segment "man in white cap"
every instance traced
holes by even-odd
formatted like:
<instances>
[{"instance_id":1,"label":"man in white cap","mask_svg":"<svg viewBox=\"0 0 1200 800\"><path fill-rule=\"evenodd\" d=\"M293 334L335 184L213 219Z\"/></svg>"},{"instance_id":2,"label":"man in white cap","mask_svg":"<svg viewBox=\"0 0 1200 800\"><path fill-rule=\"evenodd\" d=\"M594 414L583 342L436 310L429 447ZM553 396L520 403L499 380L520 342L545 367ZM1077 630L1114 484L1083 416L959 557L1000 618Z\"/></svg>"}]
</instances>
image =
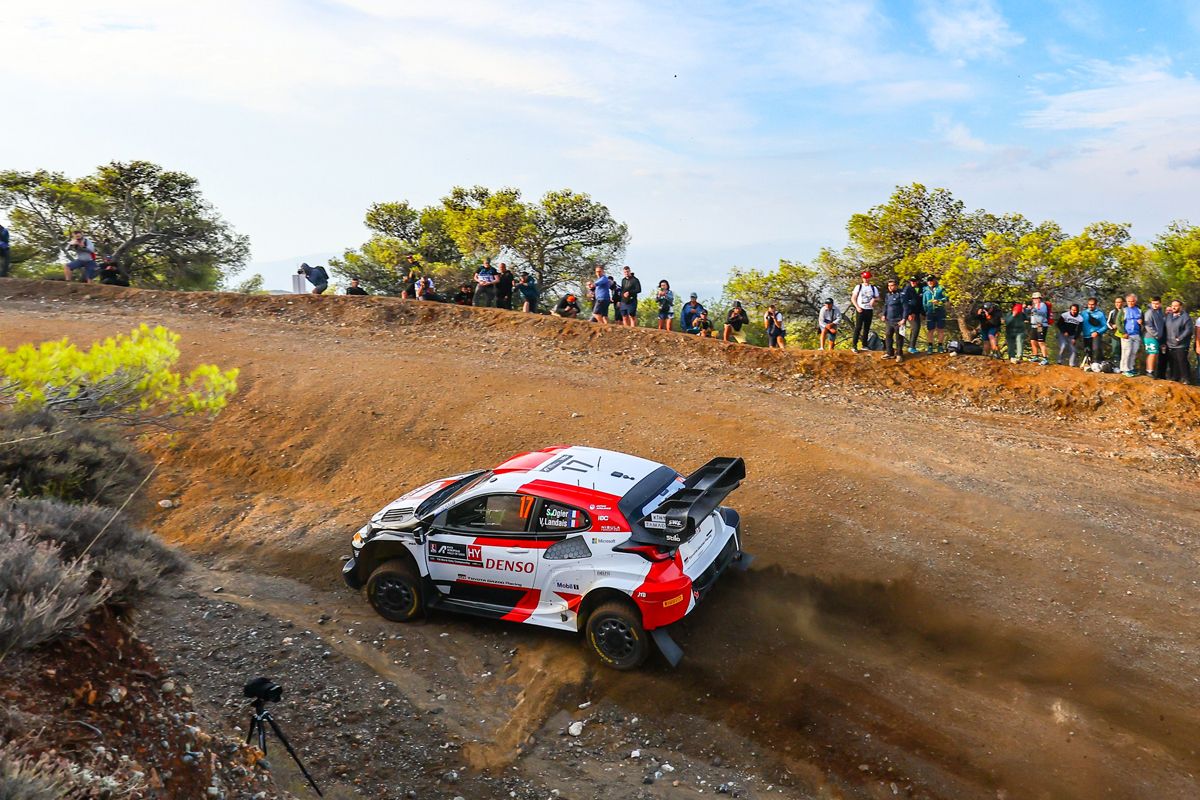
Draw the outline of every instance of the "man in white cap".
<instances>
[{"instance_id":1,"label":"man in white cap","mask_svg":"<svg viewBox=\"0 0 1200 800\"><path fill-rule=\"evenodd\" d=\"M1032 357L1031 362L1043 365L1049 364L1046 337L1051 321L1051 313L1050 306L1044 301L1040 292L1034 292L1029 307L1030 343Z\"/></svg>"},{"instance_id":2,"label":"man in white cap","mask_svg":"<svg viewBox=\"0 0 1200 800\"><path fill-rule=\"evenodd\" d=\"M851 348L854 353L859 352L859 346L860 338L863 346L867 348L873 314L874 306L879 297L879 289L871 284L872 273L864 270L861 274L861 282L852 291L851 302L857 313Z\"/></svg>"}]
</instances>

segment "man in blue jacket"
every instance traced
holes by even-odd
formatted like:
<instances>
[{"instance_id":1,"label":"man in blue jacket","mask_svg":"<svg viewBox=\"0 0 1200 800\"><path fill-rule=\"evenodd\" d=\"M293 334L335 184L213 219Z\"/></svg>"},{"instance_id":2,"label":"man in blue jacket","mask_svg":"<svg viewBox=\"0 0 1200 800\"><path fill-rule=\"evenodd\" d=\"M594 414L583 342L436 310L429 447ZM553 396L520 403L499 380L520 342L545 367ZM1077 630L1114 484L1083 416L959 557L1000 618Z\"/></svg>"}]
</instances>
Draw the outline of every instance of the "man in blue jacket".
<instances>
[{"instance_id":1,"label":"man in blue jacket","mask_svg":"<svg viewBox=\"0 0 1200 800\"><path fill-rule=\"evenodd\" d=\"M706 310L699 302L697 294L693 292L690 296L689 302L683 305L681 312L681 328L685 331L694 326L694 322L700 315L700 313Z\"/></svg>"},{"instance_id":2,"label":"man in blue jacket","mask_svg":"<svg viewBox=\"0 0 1200 800\"><path fill-rule=\"evenodd\" d=\"M1081 335L1085 342L1092 362L1099 363L1104 359L1104 336L1107 331L1107 321L1104 312L1098 308L1098 299L1092 296L1086 302L1086 307L1082 314L1083 319Z\"/></svg>"},{"instance_id":3,"label":"man in blue jacket","mask_svg":"<svg viewBox=\"0 0 1200 800\"><path fill-rule=\"evenodd\" d=\"M329 278L325 268L321 266L312 267L303 262L297 272L297 274L303 274L308 281L314 286L312 294L319 295L327 290Z\"/></svg>"},{"instance_id":4,"label":"man in blue jacket","mask_svg":"<svg viewBox=\"0 0 1200 800\"><path fill-rule=\"evenodd\" d=\"M884 299L884 315L886 326L885 342L886 346L885 359L895 358L899 363L903 360L904 343L903 328L908 318L909 307L905 299L905 293L899 289L896 279L889 279L886 284L887 290Z\"/></svg>"},{"instance_id":5,"label":"man in blue jacket","mask_svg":"<svg viewBox=\"0 0 1200 800\"><path fill-rule=\"evenodd\" d=\"M907 328L906 341L908 353L916 355L919 337L922 311L920 280L919 276L911 276L903 290Z\"/></svg>"},{"instance_id":6,"label":"man in blue jacket","mask_svg":"<svg viewBox=\"0 0 1200 800\"><path fill-rule=\"evenodd\" d=\"M8 229L0 223L0 278L4 277L8 277L10 268L10 234Z\"/></svg>"}]
</instances>

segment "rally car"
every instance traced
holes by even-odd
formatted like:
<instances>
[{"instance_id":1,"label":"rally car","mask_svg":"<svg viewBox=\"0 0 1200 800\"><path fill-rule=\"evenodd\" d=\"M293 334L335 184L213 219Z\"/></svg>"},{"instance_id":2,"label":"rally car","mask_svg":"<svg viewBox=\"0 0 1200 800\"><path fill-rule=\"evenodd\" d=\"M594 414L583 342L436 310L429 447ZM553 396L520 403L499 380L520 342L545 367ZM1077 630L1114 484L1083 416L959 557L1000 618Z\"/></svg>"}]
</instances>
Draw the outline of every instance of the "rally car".
<instances>
[{"instance_id":1,"label":"rally car","mask_svg":"<svg viewBox=\"0 0 1200 800\"><path fill-rule=\"evenodd\" d=\"M345 581L353 590L363 588L377 613L392 621L412 621L429 608L443 608L477 615L585 633L586 641L604 663L621 670L642 665L650 651L650 637L673 666L683 655L665 629L691 612L729 566L748 567L750 556L743 553L738 513L720 505L746 475L742 458L716 458L686 478L668 467L639 457L589 447L554 447L515 456L496 467L440 479L407 493L378 512L353 536L352 555L342 568Z\"/></svg>"}]
</instances>

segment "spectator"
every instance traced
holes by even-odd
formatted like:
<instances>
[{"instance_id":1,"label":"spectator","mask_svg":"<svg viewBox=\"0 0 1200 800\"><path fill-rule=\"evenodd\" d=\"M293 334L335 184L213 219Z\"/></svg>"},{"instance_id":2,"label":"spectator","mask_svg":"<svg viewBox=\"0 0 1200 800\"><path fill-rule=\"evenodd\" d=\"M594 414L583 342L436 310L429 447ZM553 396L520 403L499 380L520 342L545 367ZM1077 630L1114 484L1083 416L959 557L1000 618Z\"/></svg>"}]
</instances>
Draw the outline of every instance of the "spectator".
<instances>
[{"instance_id":1,"label":"spectator","mask_svg":"<svg viewBox=\"0 0 1200 800\"><path fill-rule=\"evenodd\" d=\"M764 324L766 328L768 343L768 348L777 347L784 350L786 341L786 330L784 327L783 314L777 310L775 304L770 304L764 316Z\"/></svg>"},{"instance_id":2,"label":"spectator","mask_svg":"<svg viewBox=\"0 0 1200 800\"><path fill-rule=\"evenodd\" d=\"M1046 338L1051 320L1051 313L1049 305L1044 301L1040 292L1034 292L1028 308L1030 333L1031 361L1038 364L1045 365L1049 364Z\"/></svg>"},{"instance_id":3,"label":"spectator","mask_svg":"<svg viewBox=\"0 0 1200 800\"><path fill-rule=\"evenodd\" d=\"M711 322L708 317L708 312L705 308L693 321L692 326L686 332L707 338L711 338L713 334L713 327Z\"/></svg>"},{"instance_id":4,"label":"spectator","mask_svg":"<svg viewBox=\"0 0 1200 800\"><path fill-rule=\"evenodd\" d=\"M496 307L508 310L512 310L514 279L513 273L508 270L506 263L502 262L499 267L496 283Z\"/></svg>"},{"instance_id":5,"label":"spectator","mask_svg":"<svg viewBox=\"0 0 1200 800\"><path fill-rule=\"evenodd\" d=\"M577 297L573 294L567 294L558 301L551 313L553 316L567 318L577 318L581 312Z\"/></svg>"},{"instance_id":6,"label":"spectator","mask_svg":"<svg viewBox=\"0 0 1200 800\"><path fill-rule=\"evenodd\" d=\"M528 313L537 313L537 309L540 293L534 278L531 273L525 273L522 277L517 287L523 302L523 312Z\"/></svg>"},{"instance_id":7,"label":"spectator","mask_svg":"<svg viewBox=\"0 0 1200 800\"><path fill-rule=\"evenodd\" d=\"M1060 313L1057 319L1057 333L1058 349L1057 364L1061 365L1078 366L1078 347L1082 330L1083 319L1078 304L1071 304L1067 313Z\"/></svg>"},{"instance_id":8,"label":"spectator","mask_svg":"<svg viewBox=\"0 0 1200 800\"><path fill-rule=\"evenodd\" d=\"M1200 315L1196 319L1193 340L1197 355L1197 381L1200 382Z\"/></svg>"},{"instance_id":9,"label":"spectator","mask_svg":"<svg viewBox=\"0 0 1200 800\"><path fill-rule=\"evenodd\" d=\"M473 299L473 305L479 307L495 307L497 300L497 292L498 272L491 264L489 258L484 258L483 264L475 274L474 279L475 285Z\"/></svg>"},{"instance_id":10,"label":"spectator","mask_svg":"<svg viewBox=\"0 0 1200 800\"><path fill-rule=\"evenodd\" d=\"M608 325L608 313L616 288L616 282L606 274L603 266L595 265L595 279L587 284L594 301L592 315L592 321Z\"/></svg>"},{"instance_id":11,"label":"spectator","mask_svg":"<svg viewBox=\"0 0 1200 800\"><path fill-rule=\"evenodd\" d=\"M1007 345L1010 363L1020 363L1023 357L1024 345L1028 336L1028 316L1023 303L1017 302L1012 304L1010 311L1004 318Z\"/></svg>"},{"instance_id":12,"label":"spectator","mask_svg":"<svg viewBox=\"0 0 1200 800\"><path fill-rule=\"evenodd\" d=\"M1122 330L1124 334L1121 343L1121 371L1127 377L1135 377L1137 373L1137 356L1141 343L1143 317L1142 312L1138 305L1137 295L1130 293L1125 297L1125 307L1122 322Z\"/></svg>"},{"instance_id":13,"label":"spectator","mask_svg":"<svg viewBox=\"0 0 1200 800\"><path fill-rule=\"evenodd\" d=\"M908 329L906 339L909 354L916 354L920 330L922 312L920 278L912 275L904 289L905 304L907 309L906 316L908 323Z\"/></svg>"},{"instance_id":14,"label":"spectator","mask_svg":"<svg viewBox=\"0 0 1200 800\"><path fill-rule=\"evenodd\" d=\"M822 307L819 312L818 317L819 349L823 351L828 343L828 350L833 350L835 346L840 314L832 298L826 298Z\"/></svg>"},{"instance_id":15,"label":"spectator","mask_svg":"<svg viewBox=\"0 0 1200 800\"><path fill-rule=\"evenodd\" d=\"M723 329L722 340L728 342L731 338L738 343L745 343L746 339L745 335L741 332L744 325L748 324L749 320L747 313L739 300L734 300L732 307L729 311Z\"/></svg>"},{"instance_id":16,"label":"spectator","mask_svg":"<svg viewBox=\"0 0 1200 800\"><path fill-rule=\"evenodd\" d=\"M106 257L103 261L99 271L99 283L107 285L126 287L130 287L130 281L120 270L115 260L111 257Z\"/></svg>"},{"instance_id":17,"label":"spectator","mask_svg":"<svg viewBox=\"0 0 1200 800\"><path fill-rule=\"evenodd\" d=\"M1124 309L1125 299L1117 296L1114 300L1114 307L1108 312L1106 320L1108 328L1113 340L1109 350L1112 362L1119 362L1122 347L1121 343L1124 337L1123 327Z\"/></svg>"},{"instance_id":18,"label":"spectator","mask_svg":"<svg viewBox=\"0 0 1200 800\"><path fill-rule=\"evenodd\" d=\"M699 303L697 294L694 291L690 296L688 303L684 304L681 311L681 329L685 331L692 328L696 319L705 308Z\"/></svg>"},{"instance_id":19,"label":"spectator","mask_svg":"<svg viewBox=\"0 0 1200 800\"><path fill-rule=\"evenodd\" d=\"M659 330L670 331L672 326L674 297L667 280L660 280L655 298L658 308L657 318L658 322L657 326Z\"/></svg>"},{"instance_id":20,"label":"spectator","mask_svg":"<svg viewBox=\"0 0 1200 800\"><path fill-rule=\"evenodd\" d=\"M357 278L352 278L349 286L345 291L345 295L364 296L368 294L360 285L360 280Z\"/></svg>"},{"instance_id":21,"label":"spectator","mask_svg":"<svg viewBox=\"0 0 1200 800\"><path fill-rule=\"evenodd\" d=\"M1195 332L1195 327L1190 317L1184 310L1182 302L1177 299L1171 302L1170 308L1164 319L1164 338L1167 378L1185 384L1191 384L1189 355Z\"/></svg>"},{"instance_id":22,"label":"spectator","mask_svg":"<svg viewBox=\"0 0 1200 800\"><path fill-rule=\"evenodd\" d=\"M948 298L944 288L939 285L938 278L931 274L926 277L926 286L922 293L922 306L925 317L928 337L927 350L930 355L935 351L935 337L937 352L945 352L946 328L946 305Z\"/></svg>"},{"instance_id":23,"label":"spectator","mask_svg":"<svg viewBox=\"0 0 1200 800\"><path fill-rule=\"evenodd\" d=\"M471 306L473 301L473 291L470 284L464 282L452 297L452 303L464 306Z\"/></svg>"},{"instance_id":24,"label":"spectator","mask_svg":"<svg viewBox=\"0 0 1200 800\"><path fill-rule=\"evenodd\" d=\"M10 252L10 231L2 224L0 224L0 278L9 277L11 263Z\"/></svg>"},{"instance_id":25,"label":"spectator","mask_svg":"<svg viewBox=\"0 0 1200 800\"><path fill-rule=\"evenodd\" d=\"M620 284L618 302L617 306L620 324L630 327L637 327L637 317L638 295L643 291L639 280L627 264L622 270L623 276Z\"/></svg>"},{"instance_id":26,"label":"spectator","mask_svg":"<svg viewBox=\"0 0 1200 800\"><path fill-rule=\"evenodd\" d=\"M1143 345L1146 356L1146 375L1159 380L1164 377L1167 360L1162 354L1165 334L1166 315L1162 307L1161 297L1151 297L1150 306L1143 312Z\"/></svg>"},{"instance_id":27,"label":"spectator","mask_svg":"<svg viewBox=\"0 0 1200 800\"><path fill-rule=\"evenodd\" d=\"M1088 347L1088 354L1093 363L1098 363L1104 360L1104 335L1108 329L1104 313L1098 307L1098 301L1094 296L1086 301L1086 307L1082 315L1083 319L1081 333Z\"/></svg>"},{"instance_id":28,"label":"spectator","mask_svg":"<svg viewBox=\"0 0 1200 800\"><path fill-rule=\"evenodd\" d=\"M885 340L886 346L885 359L895 358L900 363L903 359L904 344L903 331L907 319L904 293L899 287L896 279L889 279L886 284L887 291L884 300L884 314L886 326Z\"/></svg>"},{"instance_id":29,"label":"spectator","mask_svg":"<svg viewBox=\"0 0 1200 800\"><path fill-rule=\"evenodd\" d=\"M306 263L302 263L300 267L297 271L297 274L303 274L309 283L313 284L312 294L319 295L325 292L328 288L329 277L327 272L324 267L319 265L315 267L310 266Z\"/></svg>"},{"instance_id":30,"label":"spectator","mask_svg":"<svg viewBox=\"0 0 1200 800\"><path fill-rule=\"evenodd\" d=\"M980 334L985 356L996 358L1000 357L998 338L1002 322L1002 316L998 306L991 302L985 302L981 308L976 312L976 317L980 327Z\"/></svg>"},{"instance_id":31,"label":"spectator","mask_svg":"<svg viewBox=\"0 0 1200 800\"><path fill-rule=\"evenodd\" d=\"M402 286L401 297L405 299L416 298L416 284L420 277L420 269L415 257L413 254L407 254L405 263L401 265L399 269L404 275Z\"/></svg>"},{"instance_id":32,"label":"spectator","mask_svg":"<svg viewBox=\"0 0 1200 800\"><path fill-rule=\"evenodd\" d=\"M863 347L867 347L874 306L879 297L879 290L869 282L873 274L865 270L861 275L860 283L852 290L851 305L856 309L856 316L855 327L852 339L852 352L859 353L858 345L861 339Z\"/></svg>"},{"instance_id":33,"label":"spectator","mask_svg":"<svg viewBox=\"0 0 1200 800\"><path fill-rule=\"evenodd\" d=\"M429 274L425 274L417 279L415 286L416 299L419 301L440 302L444 299L437 293L433 276Z\"/></svg>"},{"instance_id":34,"label":"spectator","mask_svg":"<svg viewBox=\"0 0 1200 800\"><path fill-rule=\"evenodd\" d=\"M83 231L75 230L67 244L67 248L74 251L74 257L64 268L64 274L67 281L72 281L75 271L82 270L84 276L83 283L90 283L92 279L96 277L98 271L95 259L95 246L91 239L84 236Z\"/></svg>"}]
</instances>

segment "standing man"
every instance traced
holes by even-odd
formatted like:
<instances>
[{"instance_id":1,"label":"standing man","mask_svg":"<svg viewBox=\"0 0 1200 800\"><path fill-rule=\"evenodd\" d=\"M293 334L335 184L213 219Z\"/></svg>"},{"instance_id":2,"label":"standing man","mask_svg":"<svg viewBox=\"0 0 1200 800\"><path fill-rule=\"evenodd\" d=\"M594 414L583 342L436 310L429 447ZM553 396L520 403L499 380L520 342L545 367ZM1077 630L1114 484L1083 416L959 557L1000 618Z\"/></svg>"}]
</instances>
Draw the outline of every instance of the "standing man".
<instances>
[{"instance_id":1,"label":"standing man","mask_svg":"<svg viewBox=\"0 0 1200 800\"><path fill-rule=\"evenodd\" d=\"M1114 301L1114 306L1107 314L1107 325L1113 339L1110 350L1110 360L1119 365L1122 345L1121 343L1124 338L1124 324L1125 302L1124 297L1116 297Z\"/></svg>"},{"instance_id":2,"label":"standing man","mask_svg":"<svg viewBox=\"0 0 1200 800\"><path fill-rule=\"evenodd\" d=\"M833 350L835 346L840 314L832 298L826 298L818 316L819 350L825 350L828 343L828 350Z\"/></svg>"},{"instance_id":3,"label":"standing man","mask_svg":"<svg viewBox=\"0 0 1200 800\"><path fill-rule=\"evenodd\" d=\"M522 277L517 287L523 301L523 312L528 313L537 313L537 308L540 292L535 279L531 273L525 273Z\"/></svg>"},{"instance_id":4,"label":"standing man","mask_svg":"<svg viewBox=\"0 0 1200 800\"><path fill-rule=\"evenodd\" d=\"M1004 318L1007 345L1010 363L1017 364L1022 360L1024 346L1028 333L1028 317L1023 303L1017 302L1011 305L1010 311Z\"/></svg>"},{"instance_id":5,"label":"standing man","mask_svg":"<svg viewBox=\"0 0 1200 800\"><path fill-rule=\"evenodd\" d=\"M904 290L904 295L906 307L906 319L908 323L906 338L907 349L909 354L916 354L922 314L920 281L918 276L911 276Z\"/></svg>"},{"instance_id":6,"label":"standing man","mask_svg":"<svg viewBox=\"0 0 1200 800\"><path fill-rule=\"evenodd\" d=\"M768 348L777 347L780 349L785 349L786 331L784 326L782 313L778 311L775 305L770 304L764 316L764 324L766 328L768 343Z\"/></svg>"},{"instance_id":7,"label":"standing man","mask_svg":"<svg viewBox=\"0 0 1200 800\"><path fill-rule=\"evenodd\" d=\"M81 230L75 230L67 244L67 248L74 251L74 258L64 266L65 279L69 282L73 280L73 275L76 270L83 270L84 278L83 283L89 283L97 274L97 267L95 259L96 248L91 239L86 237Z\"/></svg>"},{"instance_id":8,"label":"standing man","mask_svg":"<svg viewBox=\"0 0 1200 800\"><path fill-rule=\"evenodd\" d=\"M1167 359L1162 355L1166 321L1167 317L1162 307L1161 297L1152 297L1148 308L1143 312L1143 345L1146 355L1146 374L1155 379L1163 379L1168 363Z\"/></svg>"},{"instance_id":9,"label":"standing man","mask_svg":"<svg viewBox=\"0 0 1200 800\"><path fill-rule=\"evenodd\" d=\"M1191 384L1189 357L1194 335L1194 328L1191 318L1184 310L1182 302L1177 299L1172 302L1168 312L1164 317L1164 337L1167 378L1185 384Z\"/></svg>"},{"instance_id":10,"label":"standing man","mask_svg":"<svg viewBox=\"0 0 1200 800\"><path fill-rule=\"evenodd\" d=\"M416 297L416 284L420 276L420 268L414 254L409 253L405 258L405 262L398 267L398 271L403 273L404 277L402 283L401 298L407 299Z\"/></svg>"},{"instance_id":11,"label":"standing man","mask_svg":"<svg viewBox=\"0 0 1200 800\"><path fill-rule=\"evenodd\" d=\"M748 314L742 306L740 300L734 300L732 308L728 312L721 339L727 343L731 338L738 343L745 343L746 337L741 331L742 327L749 322Z\"/></svg>"},{"instance_id":12,"label":"standing man","mask_svg":"<svg viewBox=\"0 0 1200 800\"><path fill-rule=\"evenodd\" d=\"M10 231L2 224L0 224L0 278L8 277L11 265L10 254Z\"/></svg>"},{"instance_id":13,"label":"standing man","mask_svg":"<svg viewBox=\"0 0 1200 800\"><path fill-rule=\"evenodd\" d=\"M1121 371L1127 377L1135 377L1137 373L1137 354L1141 346L1143 327L1143 314L1138 305L1138 297L1133 293L1126 295L1122 329L1124 336L1121 341Z\"/></svg>"},{"instance_id":14,"label":"standing man","mask_svg":"<svg viewBox=\"0 0 1200 800\"><path fill-rule=\"evenodd\" d=\"M611 277L606 275L603 265L595 265L595 280L588 283L594 299L592 321L608 325L608 312L616 287L616 283Z\"/></svg>"},{"instance_id":15,"label":"standing man","mask_svg":"<svg viewBox=\"0 0 1200 800\"><path fill-rule=\"evenodd\" d=\"M360 296L364 296L368 294L365 289L360 286L360 282L358 278L352 278L349 286L345 291L345 295Z\"/></svg>"},{"instance_id":16,"label":"standing man","mask_svg":"<svg viewBox=\"0 0 1200 800\"><path fill-rule=\"evenodd\" d=\"M627 264L622 270L623 274L619 291L618 313L621 326L637 327L637 316L638 296L642 290L640 282Z\"/></svg>"},{"instance_id":17,"label":"standing man","mask_svg":"<svg viewBox=\"0 0 1200 800\"><path fill-rule=\"evenodd\" d=\"M475 286L473 296L473 306L492 307L496 305L497 294L496 285L498 281L498 271L491 266L490 259L485 257L482 265L474 276Z\"/></svg>"},{"instance_id":18,"label":"standing man","mask_svg":"<svg viewBox=\"0 0 1200 800\"><path fill-rule=\"evenodd\" d=\"M666 279L660 280L655 298L658 307L657 322L657 329L670 331L672 326L674 296Z\"/></svg>"},{"instance_id":19,"label":"standing man","mask_svg":"<svg viewBox=\"0 0 1200 800\"><path fill-rule=\"evenodd\" d=\"M1051 312L1048 304L1044 301L1040 292L1034 292L1029 307L1030 343L1033 362L1043 365L1049 364L1046 338L1050 323Z\"/></svg>"},{"instance_id":20,"label":"standing man","mask_svg":"<svg viewBox=\"0 0 1200 800\"><path fill-rule=\"evenodd\" d=\"M870 283L872 275L870 271L864 271L861 275L861 282L852 290L851 303L857 313L852 342L852 352L859 353L858 345L861 338L862 346L866 347L873 315L874 306L879 297L879 290Z\"/></svg>"},{"instance_id":21,"label":"standing man","mask_svg":"<svg viewBox=\"0 0 1200 800\"><path fill-rule=\"evenodd\" d=\"M1071 304L1067 312L1060 312L1056 323L1058 330L1058 351L1057 364L1062 365L1077 366L1079 361L1078 353L1083 319L1078 304Z\"/></svg>"},{"instance_id":22,"label":"standing man","mask_svg":"<svg viewBox=\"0 0 1200 800\"><path fill-rule=\"evenodd\" d=\"M903 329L907 320L904 293L900 290L896 279L889 279L886 284L887 290L884 300L884 312L886 327L885 341L886 347L885 359L895 358L898 362L902 362L904 347Z\"/></svg>"},{"instance_id":23,"label":"standing man","mask_svg":"<svg viewBox=\"0 0 1200 800\"><path fill-rule=\"evenodd\" d=\"M296 274L303 274L308 282L312 284L314 288L311 293L315 295L319 295L325 292L328 288L329 277L327 272L324 267L319 265L315 267L310 266L306 263L302 263Z\"/></svg>"},{"instance_id":24,"label":"standing man","mask_svg":"<svg viewBox=\"0 0 1200 800\"><path fill-rule=\"evenodd\" d=\"M1108 329L1104 313L1098 307L1097 298L1092 297L1087 300L1085 309L1083 313L1082 334L1091 362L1098 364L1103 360L1104 354L1103 338Z\"/></svg>"},{"instance_id":25,"label":"standing man","mask_svg":"<svg viewBox=\"0 0 1200 800\"><path fill-rule=\"evenodd\" d=\"M496 307L512 311L513 292L514 286L514 274L508 270L506 263L502 262L499 267L496 283Z\"/></svg>"},{"instance_id":26,"label":"standing man","mask_svg":"<svg viewBox=\"0 0 1200 800\"><path fill-rule=\"evenodd\" d=\"M922 293L922 306L926 320L926 326L928 338L927 353L932 354L937 340L937 353L945 352L946 326L946 305L949 300L944 288L940 286L937 277L931 274L926 277L926 286Z\"/></svg>"},{"instance_id":27,"label":"standing man","mask_svg":"<svg viewBox=\"0 0 1200 800\"><path fill-rule=\"evenodd\" d=\"M690 296L688 303L684 304L681 311L681 330L686 331L693 327L696 319L705 308L699 303L697 294L694 291Z\"/></svg>"}]
</instances>

